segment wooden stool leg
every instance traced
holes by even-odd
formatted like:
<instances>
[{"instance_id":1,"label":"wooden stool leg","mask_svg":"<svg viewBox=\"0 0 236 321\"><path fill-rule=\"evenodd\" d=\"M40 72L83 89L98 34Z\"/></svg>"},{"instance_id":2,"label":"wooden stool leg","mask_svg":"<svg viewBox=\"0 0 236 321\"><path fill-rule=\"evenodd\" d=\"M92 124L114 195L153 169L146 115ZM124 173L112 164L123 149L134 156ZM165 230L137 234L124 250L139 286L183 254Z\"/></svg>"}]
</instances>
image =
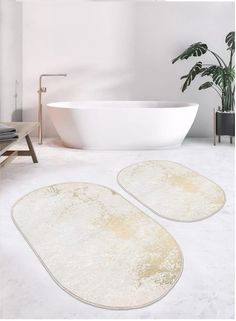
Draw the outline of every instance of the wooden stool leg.
<instances>
[{"instance_id":1,"label":"wooden stool leg","mask_svg":"<svg viewBox=\"0 0 236 321\"><path fill-rule=\"evenodd\" d=\"M230 136L230 144L234 143L233 142L233 138L234 137Z\"/></svg>"},{"instance_id":2,"label":"wooden stool leg","mask_svg":"<svg viewBox=\"0 0 236 321\"><path fill-rule=\"evenodd\" d=\"M30 135L26 135L25 138L30 152L32 159L34 163L38 163L37 157L33 147L33 145L29 136Z\"/></svg>"},{"instance_id":3,"label":"wooden stool leg","mask_svg":"<svg viewBox=\"0 0 236 321\"><path fill-rule=\"evenodd\" d=\"M218 136L218 141L220 144L221 140L221 136Z\"/></svg>"}]
</instances>

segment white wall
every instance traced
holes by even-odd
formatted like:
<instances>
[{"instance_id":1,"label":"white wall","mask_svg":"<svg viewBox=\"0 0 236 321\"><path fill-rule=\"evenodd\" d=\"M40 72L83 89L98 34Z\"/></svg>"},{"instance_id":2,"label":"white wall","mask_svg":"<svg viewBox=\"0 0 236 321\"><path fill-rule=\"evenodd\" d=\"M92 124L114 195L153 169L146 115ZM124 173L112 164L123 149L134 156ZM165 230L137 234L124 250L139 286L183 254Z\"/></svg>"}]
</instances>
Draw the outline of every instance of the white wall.
<instances>
[{"instance_id":1,"label":"white wall","mask_svg":"<svg viewBox=\"0 0 236 321\"><path fill-rule=\"evenodd\" d=\"M224 40L226 34L234 28L234 4L230 2L185 2L105 1L45 0L43 1L23 2L23 84L24 120L35 120L37 113L37 94L38 78L41 73L69 73L67 78L45 79L44 84L48 89L48 93L44 97L44 103L63 100L104 99L165 100L169 99L195 101L200 103L199 113L190 134L196 136L210 136L212 132L212 109L218 105L218 99L212 91L199 92L197 89L200 82L196 82L186 93L182 94L180 76L188 72L190 67L196 60L180 62L172 65L171 60L191 43L199 41L207 42L212 50L215 50L224 56L226 55ZM45 107L46 134L51 136L55 134L46 112ZM208 55L209 62L215 61Z\"/></svg>"},{"instance_id":2,"label":"white wall","mask_svg":"<svg viewBox=\"0 0 236 321\"><path fill-rule=\"evenodd\" d=\"M18 3L14 0L0 0L0 121L22 121L22 4Z\"/></svg>"},{"instance_id":3,"label":"white wall","mask_svg":"<svg viewBox=\"0 0 236 321\"><path fill-rule=\"evenodd\" d=\"M131 99L131 84L133 53L133 46L132 5L120 2L81 1L71 0L62 1L58 0L31 3L26 1L23 5L23 71L24 89L23 93L24 107L24 120L30 120L36 118L38 76L43 73L68 73L68 78L44 78L44 84L48 89L48 93L43 97L44 103L52 101L87 99ZM52 135L53 131L49 121L46 121L47 134ZM45 107L45 118L47 118Z\"/></svg>"}]
</instances>

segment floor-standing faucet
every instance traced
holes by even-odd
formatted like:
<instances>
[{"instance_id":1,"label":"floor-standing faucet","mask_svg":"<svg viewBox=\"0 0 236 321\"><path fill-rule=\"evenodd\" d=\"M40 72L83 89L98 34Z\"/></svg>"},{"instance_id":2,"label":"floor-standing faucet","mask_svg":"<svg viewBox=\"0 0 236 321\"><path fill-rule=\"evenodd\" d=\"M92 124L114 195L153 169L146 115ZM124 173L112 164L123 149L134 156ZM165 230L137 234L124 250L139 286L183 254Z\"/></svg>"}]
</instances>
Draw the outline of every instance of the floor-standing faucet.
<instances>
[{"instance_id":1,"label":"floor-standing faucet","mask_svg":"<svg viewBox=\"0 0 236 321\"><path fill-rule=\"evenodd\" d=\"M37 92L38 92L39 97L38 104L38 120L39 124L38 133L38 144L42 144L42 93L45 93L46 91L46 87L42 87L42 79L43 77L60 76L67 76L67 74L41 74L39 78L39 88Z\"/></svg>"}]
</instances>

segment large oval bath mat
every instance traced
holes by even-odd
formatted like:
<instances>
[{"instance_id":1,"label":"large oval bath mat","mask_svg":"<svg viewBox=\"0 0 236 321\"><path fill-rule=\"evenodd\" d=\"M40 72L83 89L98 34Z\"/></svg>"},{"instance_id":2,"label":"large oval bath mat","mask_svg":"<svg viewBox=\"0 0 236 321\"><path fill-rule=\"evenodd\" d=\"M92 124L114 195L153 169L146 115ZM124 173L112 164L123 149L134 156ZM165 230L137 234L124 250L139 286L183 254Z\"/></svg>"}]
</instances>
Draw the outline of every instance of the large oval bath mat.
<instances>
[{"instance_id":1,"label":"large oval bath mat","mask_svg":"<svg viewBox=\"0 0 236 321\"><path fill-rule=\"evenodd\" d=\"M190 222L201 220L207 218L221 209L225 202L225 195L223 190L213 182L188 168L177 163L169 161L161 161L154 160L141 162L128 166L119 173L117 178L119 183L127 192L133 196L144 205L162 217L177 221Z\"/></svg>"},{"instance_id":2,"label":"large oval bath mat","mask_svg":"<svg viewBox=\"0 0 236 321\"><path fill-rule=\"evenodd\" d=\"M114 309L129 309L142 307L151 304L163 297L175 284L181 275L183 263L180 249L173 237L163 228L120 195L108 188L99 185L87 183L65 183L44 187L32 192L22 198L14 205L12 213L14 222L46 269L59 286L76 298L96 306Z\"/></svg>"}]
</instances>

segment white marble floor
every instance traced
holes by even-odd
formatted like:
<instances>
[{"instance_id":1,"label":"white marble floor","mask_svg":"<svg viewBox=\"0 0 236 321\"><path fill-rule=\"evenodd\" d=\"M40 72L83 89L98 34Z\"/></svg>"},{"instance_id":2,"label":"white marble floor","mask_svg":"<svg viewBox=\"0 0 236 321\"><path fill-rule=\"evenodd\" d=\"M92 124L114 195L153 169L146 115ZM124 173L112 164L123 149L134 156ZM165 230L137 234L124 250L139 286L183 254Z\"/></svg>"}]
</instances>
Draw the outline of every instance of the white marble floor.
<instances>
[{"instance_id":1,"label":"white marble floor","mask_svg":"<svg viewBox=\"0 0 236 321\"><path fill-rule=\"evenodd\" d=\"M227 142L218 145L214 148L211 141L206 139L187 139L180 149L170 150L142 151L85 151L63 148L59 141L47 139L42 146L35 145L40 164L32 164L28 157L19 159L0 171L0 313L0 318L66 318L70 319L95 318L102 319L109 318L118 319L135 318L177 319L194 318L198 319L217 318L234 318L234 230L233 195L233 179L234 147ZM184 255L185 265L181 279L168 295L160 301L146 308L126 311L115 311L98 308L85 304L73 298L56 285L12 223L10 215L11 207L18 198L31 191L42 186L65 181L84 181L98 183L109 186L115 189L165 227L175 238L181 247ZM116 175L119 170L131 163L151 159L164 159L179 162L197 171L219 184L226 192L227 201L224 208L217 214L205 220L193 223L179 223L163 219L146 209L120 188L116 181Z\"/></svg>"}]
</instances>

